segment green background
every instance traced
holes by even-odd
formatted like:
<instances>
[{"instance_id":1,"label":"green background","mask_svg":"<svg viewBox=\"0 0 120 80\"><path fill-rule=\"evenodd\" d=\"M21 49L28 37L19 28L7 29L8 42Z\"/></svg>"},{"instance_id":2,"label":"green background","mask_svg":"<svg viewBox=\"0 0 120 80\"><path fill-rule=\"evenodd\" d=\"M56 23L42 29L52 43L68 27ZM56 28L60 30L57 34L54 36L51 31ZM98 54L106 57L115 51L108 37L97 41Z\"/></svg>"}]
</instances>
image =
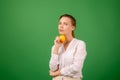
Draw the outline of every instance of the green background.
<instances>
[{"instance_id":1,"label":"green background","mask_svg":"<svg viewBox=\"0 0 120 80\"><path fill-rule=\"evenodd\" d=\"M86 42L87 50L87 56L84 65L83 72L83 76L84 76L83 80L120 80L120 58L119 60L120 52L119 50L120 46L119 33L120 27L120 15L119 17L120 12L119 8L120 2L119 0L0 0L0 80L51 80L51 77L49 75L49 62L51 51L51 47L53 44L54 37L58 35L57 27L58 23L58 19L60 15L67 13L72 15L76 18L77 22L77 27L75 31L76 37L77 38L85 41Z\"/></svg>"}]
</instances>

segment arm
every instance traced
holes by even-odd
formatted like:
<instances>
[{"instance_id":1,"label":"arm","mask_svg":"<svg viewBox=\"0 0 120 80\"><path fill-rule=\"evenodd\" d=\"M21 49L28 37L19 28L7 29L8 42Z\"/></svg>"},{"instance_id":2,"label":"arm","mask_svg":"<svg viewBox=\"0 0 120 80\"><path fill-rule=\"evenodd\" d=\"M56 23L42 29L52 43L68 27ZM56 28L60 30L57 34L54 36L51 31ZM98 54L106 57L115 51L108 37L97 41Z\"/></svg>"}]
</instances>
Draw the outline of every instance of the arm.
<instances>
[{"instance_id":1,"label":"arm","mask_svg":"<svg viewBox=\"0 0 120 80\"><path fill-rule=\"evenodd\" d=\"M59 52L59 47L60 47L62 43L60 41L59 37L55 37L57 38L54 40L54 46L52 47L51 58L49 63L50 69L51 71L55 71L58 70L58 65L59 63L58 58L59 54L58 50Z\"/></svg>"},{"instance_id":2,"label":"arm","mask_svg":"<svg viewBox=\"0 0 120 80\"><path fill-rule=\"evenodd\" d=\"M49 65L51 71L56 71L58 68L58 63L59 65L58 58L58 54L53 53L54 47L53 45L52 49L51 56L50 60Z\"/></svg>"}]
</instances>

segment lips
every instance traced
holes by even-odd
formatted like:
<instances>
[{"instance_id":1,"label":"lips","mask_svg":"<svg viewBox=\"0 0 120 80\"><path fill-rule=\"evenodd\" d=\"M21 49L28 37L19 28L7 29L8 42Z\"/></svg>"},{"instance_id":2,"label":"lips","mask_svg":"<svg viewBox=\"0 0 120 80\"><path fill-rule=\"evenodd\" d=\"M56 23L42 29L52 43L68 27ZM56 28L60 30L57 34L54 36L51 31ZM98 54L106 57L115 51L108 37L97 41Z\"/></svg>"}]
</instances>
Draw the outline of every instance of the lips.
<instances>
[{"instance_id":1,"label":"lips","mask_svg":"<svg viewBox=\"0 0 120 80\"><path fill-rule=\"evenodd\" d=\"M59 29L61 30L58 31L63 32L64 30Z\"/></svg>"}]
</instances>

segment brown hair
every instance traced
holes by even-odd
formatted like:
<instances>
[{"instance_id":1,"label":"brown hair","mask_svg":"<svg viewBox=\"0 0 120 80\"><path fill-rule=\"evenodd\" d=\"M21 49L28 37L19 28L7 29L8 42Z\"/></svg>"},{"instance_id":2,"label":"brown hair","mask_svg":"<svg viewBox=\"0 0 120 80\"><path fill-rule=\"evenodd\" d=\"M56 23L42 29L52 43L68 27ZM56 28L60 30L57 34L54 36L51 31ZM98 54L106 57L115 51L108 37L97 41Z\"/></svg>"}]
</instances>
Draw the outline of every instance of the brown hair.
<instances>
[{"instance_id":1,"label":"brown hair","mask_svg":"<svg viewBox=\"0 0 120 80\"><path fill-rule=\"evenodd\" d=\"M71 19L72 26L73 25L76 29L76 20L72 15L66 14L64 14L60 16L59 19L59 20L63 17L67 17ZM74 32L73 30L72 32L72 36L75 37Z\"/></svg>"}]
</instances>

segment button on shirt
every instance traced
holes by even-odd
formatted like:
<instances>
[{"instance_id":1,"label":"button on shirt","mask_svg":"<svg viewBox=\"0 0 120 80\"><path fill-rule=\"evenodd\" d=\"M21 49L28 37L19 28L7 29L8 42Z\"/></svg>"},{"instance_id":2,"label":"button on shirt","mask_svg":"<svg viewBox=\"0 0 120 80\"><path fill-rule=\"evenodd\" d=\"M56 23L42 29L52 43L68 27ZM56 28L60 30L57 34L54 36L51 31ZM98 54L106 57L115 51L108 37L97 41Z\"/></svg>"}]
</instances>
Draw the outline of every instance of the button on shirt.
<instances>
[{"instance_id":1,"label":"button on shirt","mask_svg":"<svg viewBox=\"0 0 120 80\"><path fill-rule=\"evenodd\" d=\"M86 52L86 46L84 41L76 39L77 38L73 38L71 42L69 44L66 50L64 49L64 45L63 45L59 48L58 55L54 53L53 54L54 45L52 48L50 62L49 61L50 70L55 71L59 69L61 73L62 76L64 76L76 78L80 78L84 77L82 75L82 69L85 58L87 53Z\"/></svg>"}]
</instances>

